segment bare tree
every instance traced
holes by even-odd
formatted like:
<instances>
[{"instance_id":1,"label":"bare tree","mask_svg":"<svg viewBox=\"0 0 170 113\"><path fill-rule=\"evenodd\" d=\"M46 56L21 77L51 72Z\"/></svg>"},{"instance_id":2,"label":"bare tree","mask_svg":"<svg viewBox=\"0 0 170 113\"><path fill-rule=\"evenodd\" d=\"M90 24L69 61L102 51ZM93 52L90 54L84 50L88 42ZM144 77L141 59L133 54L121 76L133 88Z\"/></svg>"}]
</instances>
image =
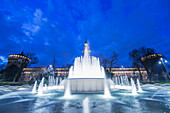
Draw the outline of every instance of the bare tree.
<instances>
[{"instance_id":1,"label":"bare tree","mask_svg":"<svg viewBox=\"0 0 170 113\"><path fill-rule=\"evenodd\" d=\"M29 63L28 62L28 67L29 67L33 64L39 63L38 62L38 57L34 54L36 53L28 53L24 54L25 56L31 59Z\"/></svg>"},{"instance_id":2,"label":"bare tree","mask_svg":"<svg viewBox=\"0 0 170 113\"><path fill-rule=\"evenodd\" d=\"M105 69L109 77L111 77L112 72L111 74L111 68L116 66L117 64L118 66L118 54L116 52L112 52L111 56L109 57L105 57L101 54L97 55L100 57L101 64ZM106 70L107 66L109 70Z\"/></svg>"},{"instance_id":3,"label":"bare tree","mask_svg":"<svg viewBox=\"0 0 170 113\"><path fill-rule=\"evenodd\" d=\"M108 65L110 69L111 72L111 68L118 65L118 54L116 52L112 52L112 54L109 58Z\"/></svg>"},{"instance_id":4,"label":"bare tree","mask_svg":"<svg viewBox=\"0 0 170 113\"><path fill-rule=\"evenodd\" d=\"M100 63L104 68L105 70L108 66L108 63L109 59L108 58L103 56L102 54L98 54L98 56L100 59Z\"/></svg>"},{"instance_id":5,"label":"bare tree","mask_svg":"<svg viewBox=\"0 0 170 113\"><path fill-rule=\"evenodd\" d=\"M129 58L132 63L132 65L136 67L138 69L140 76L140 80L143 81L142 75L140 69L140 67L142 67L141 59L140 52L139 50L135 49L129 52Z\"/></svg>"},{"instance_id":6,"label":"bare tree","mask_svg":"<svg viewBox=\"0 0 170 113\"><path fill-rule=\"evenodd\" d=\"M142 80L142 75L140 71L140 67L143 67L144 66L148 74L150 80L151 80L151 76L153 72L153 65L155 61L153 60L152 62L151 60L147 63L145 63L145 66L141 60L141 58L149 55L155 54L155 50L151 48L148 48L142 47L138 49L135 49L129 52L129 58L132 63L132 65L136 67L138 70L140 75L140 79L142 82L143 78Z\"/></svg>"},{"instance_id":7,"label":"bare tree","mask_svg":"<svg viewBox=\"0 0 170 113\"><path fill-rule=\"evenodd\" d=\"M116 52L112 52L112 53L108 60L109 74L110 78L112 75L111 68L114 67L116 67L118 64L118 54Z\"/></svg>"}]
</instances>

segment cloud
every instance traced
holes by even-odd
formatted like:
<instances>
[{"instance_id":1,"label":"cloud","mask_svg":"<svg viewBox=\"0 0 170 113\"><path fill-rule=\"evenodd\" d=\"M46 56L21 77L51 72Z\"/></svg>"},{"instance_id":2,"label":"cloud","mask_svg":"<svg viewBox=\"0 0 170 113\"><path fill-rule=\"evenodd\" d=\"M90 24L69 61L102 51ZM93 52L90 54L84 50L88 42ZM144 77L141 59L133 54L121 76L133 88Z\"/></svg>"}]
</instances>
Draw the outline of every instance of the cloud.
<instances>
[{"instance_id":1,"label":"cloud","mask_svg":"<svg viewBox=\"0 0 170 113\"><path fill-rule=\"evenodd\" d=\"M47 22L47 18L43 18L42 14L44 13L40 10L42 9L36 9L33 15L34 15L32 19L32 20L27 21L29 22L23 23L22 27L23 31L24 34L31 39L33 39L32 36L36 35L40 30L43 23L43 22Z\"/></svg>"},{"instance_id":2,"label":"cloud","mask_svg":"<svg viewBox=\"0 0 170 113\"><path fill-rule=\"evenodd\" d=\"M0 64L3 64L8 62L8 59L3 56L0 56Z\"/></svg>"},{"instance_id":3,"label":"cloud","mask_svg":"<svg viewBox=\"0 0 170 113\"><path fill-rule=\"evenodd\" d=\"M34 24L40 24L42 20L42 11L40 9L36 9L34 13L34 17L33 20Z\"/></svg>"},{"instance_id":4,"label":"cloud","mask_svg":"<svg viewBox=\"0 0 170 113\"><path fill-rule=\"evenodd\" d=\"M30 36L30 33L33 35L37 33L40 29L40 26L32 24L23 24L22 29L23 27L23 32L28 36Z\"/></svg>"}]
</instances>

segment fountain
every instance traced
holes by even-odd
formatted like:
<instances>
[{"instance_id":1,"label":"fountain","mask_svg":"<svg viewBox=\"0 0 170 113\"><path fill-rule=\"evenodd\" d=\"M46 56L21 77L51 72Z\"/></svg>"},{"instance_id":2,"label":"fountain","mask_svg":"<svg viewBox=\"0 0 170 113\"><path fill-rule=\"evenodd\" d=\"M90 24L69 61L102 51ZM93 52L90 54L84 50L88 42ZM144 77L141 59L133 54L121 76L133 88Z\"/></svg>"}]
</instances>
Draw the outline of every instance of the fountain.
<instances>
[{"instance_id":1,"label":"fountain","mask_svg":"<svg viewBox=\"0 0 170 113\"><path fill-rule=\"evenodd\" d=\"M47 90L48 88L46 83L45 86L43 89L43 90Z\"/></svg>"},{"instance_id":2,"label":"fountain","mask_svg":"<svg viewBox=\"0 0 170 113\"><path fill-rule=\"evenodd\" d=\"M105 76L104 81L104 97L107 98L111 97L110 91L108 85L106 76ZM102 73L105 75L105 72L103 66L102 69Z\"/></svg>"},{"instance_id":3,"label":"fountain","mask_svg":"<svg viewBox=\"0 0 170 113\"><path fill-rule=\"evenodd\" d=\"M75 58L74 64L75 65L71 67L69 71L69 75L67 79L66 81L65 79L65 94L67 94L69 89L74 92L96 92L105 91L109 92L109 88L105 90L108 86L104 84L106 84L107 80L103 80L105 79L105 75L104 68L101 66L100 65L99 58L93 57L95 56L90 56L90 52L89 47L87 41L84 46L83 56ZM68 87L69 85L69 88Z\"/></svg>"},{"instance_id":4,"label":"fountain","mask_svg":"<svg viewBox=\"0 0 170 113\"><path fill-rule=\"evenodd\" d=\"M138 91L139 92L143 92L142 88L141 88L139 80L137 79Z\"/></svg>"},{"instance_id":5,"label":"fountain","mask_svg":"<svg viewBox=\"0 0 170 113\"><path fill-rule=\"evenodd\" d=\"M38 95L42 95L43 93L43 89L44 81L44 77L43 77L39 85L38 90Z\"/></svg>"},{"instance_id":6,"label":"fountain","mask_svg":"<svg viewBox=\"0 0 170 113\"><path fill-rule=\"evenodd\" d=\"M132 91L132 95L137 95L136 86L133 79L131 77L131 81Z\"/></svg>"},{"instance_id":7,"label":"fountain","mask_svg":"<svg viewBox=\"0 0 170 113\"><path fill-rule=\"evenodd\" d=\"M71 96L70 87L70 83L69 79L67 79L67 80L66 84L67 82L65 90L64 98L70 98ZM70 70L69 68L69 73L68 78L69 78L70 75L71 77L72 71L73 66L71 66Z\"/></svg>"},{"instance_id":8,"label":"fountain","mask_svg":"<svg viewBox=\"0 0 170 113\"><path fill-rule=\"evenodd\" d=\"M35 81L32 91L32 93L36 93L36 89L37 81Z\"/></svg>"},{"instance_id":9,"label":"fountain","mask_svg":"<svg viewBox=\"0 0 170 113\"><path fill-rule=\"evenodd\" d=\"M86 97L83 101L83 113L89 113L89 99Z\"/></svg>"},{"instance_id":10,"label":"fountain","mask_svg":"<svg viewBox=\"0 0 170 113\"><path fill-rule=\"evenodd\" d=\"M58 77L56 77L56 85L58 85Z\"/></svg>"}]
</instances>

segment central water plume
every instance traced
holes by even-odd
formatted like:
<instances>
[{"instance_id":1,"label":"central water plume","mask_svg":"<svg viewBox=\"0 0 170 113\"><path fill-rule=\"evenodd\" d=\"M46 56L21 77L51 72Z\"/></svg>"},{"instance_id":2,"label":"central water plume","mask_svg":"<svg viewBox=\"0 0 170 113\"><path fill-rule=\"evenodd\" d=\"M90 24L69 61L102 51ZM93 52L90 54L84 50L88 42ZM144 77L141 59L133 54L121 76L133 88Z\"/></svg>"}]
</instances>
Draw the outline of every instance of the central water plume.
<instances>
[{"instance_id":1,"label":"central water plume","mask_svg":"<svg viewBox=\"0 0 170 113\"><path fill-rule=\"evenodd\" d=\"M93 57L95 56L90 56L90 52L88 43L86 42L84 46L83 56L75 58L74 65L69 70L69 75L67 79L68 80L64 80L65 82L65 92L64 96L67 97L71 95L71 91L74 92L91 92L89 93L98 92L104 92L105 95L110 96L110 93L108 85L110 85L111 84L107 84L107 80L105 77L105 73L104 69L100 64L99 58Z\"/></svg>"},{"instance_id":2,"label":"central water plume","mask_svg":"<svg viewBox=\"0 0 170 113\"><path fill-rule=\"evenodd\" d=\"M103 78L106 76L102 75L102 69L100 65L99 58L93 57L95 56L90 56L90 52L89 48L88 43L85 43L83 54L83 56L75 58L74 65L74 67L72 69L72 75L68 77L71 78L73 79L74 78Z\"/></svg>"},{"instance_id":3,"label":"central water plume","mask_svg":"<svg viewBox=\"0 0 170 113\"><path fill-rule=\"evenodd\" d=\"M69 71L69 75L67 80L65 80L65 95L68 94L69 90L67 89L70 89L70 91L77 92L97 92L104 91L106 87L107 88L106 91L108 91L110 94L108 86L105 85L107 81L107 79L105 83L105 75L104 68L101 66L100 65L99 58L93 57L95 56L90 56L90 52L89 47L87 41L84 46L83 56L75 58L74 64L75 65L71 67Z\"/></svg>"}]
</instances>

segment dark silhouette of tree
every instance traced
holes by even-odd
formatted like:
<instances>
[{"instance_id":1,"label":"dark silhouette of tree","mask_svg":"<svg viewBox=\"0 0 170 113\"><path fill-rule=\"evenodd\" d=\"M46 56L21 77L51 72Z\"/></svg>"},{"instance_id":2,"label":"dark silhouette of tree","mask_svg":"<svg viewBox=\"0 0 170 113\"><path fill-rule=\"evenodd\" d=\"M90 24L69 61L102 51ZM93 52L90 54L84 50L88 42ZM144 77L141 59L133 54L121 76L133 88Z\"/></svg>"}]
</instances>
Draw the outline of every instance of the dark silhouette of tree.
<instances>
[{"instance_id":1,"label":"dark silhouette of tree","mask_svg":"<svg viewBox=\"0 0 170 113\"><path fill-rule=\"evenodd\" d=\"M108 59L108 64L109 70L110 74L109 72L110 77L112 77L111 69L112 67L116 67L118 64L118 54L116 52L112 52L112 54Z\"/></svg>"},{"instance_id":2,"label":"dark silhouette of tree","mask_svg":"<svg viewBox=\"0 0 170 113\"><path fill-rule=\"evenodd\" d=\"M23 55L31 59L27 66L29 67L33 64L37 64L38 62L38 57L34 54L36 53L27 53Z\"/></svg>"},{"instance_id":3,"label":"dark silhouette of tree","mask_svg":"<svg viewBox=\"0 0 170 113\"><path fill-rule=\"evenodd\" d=\"M140 76L140 80L143 81L142 75L140 69L140 67L142 67L141 58L140 54L141 55L139 50L135 49L133 49L133 50L129 52L129 58L132 63L132 65L136 67L138 69Z\"/></svg>"},{"instance_id":4,"label":"dark silhouette of tree","mask_svg":"<svg viewBox=\"0 0 170 113\"><path fill-rule=\"evenodd\" d=\"M142 80L142 75L140 71L140 67L143 67L144 66L146 71L147 71L148 76L151 82L151 78L153 71L153 65L155 62L156 61L152 59L148 62L144 64L141 59L142 58L146 56L148 56L154 54L155 54L155 50L151 48L148 48L142 47L138 49L133 49L133 50L129 52L129 58L132 63L132 65L136 67L138 70L140 75L140 79L142 82L143 78Z\"/></svg>"},{"instance_id":5,"label":"dark silhouette of tree","mask_svg":"<svg viewBox=\"0 0 170 113\"><path fill-rule=\"evenodd\" d=\"M112 67L116 67L118 64L118 54L116 52L112 52L111 56L109 57L105 57L101 54L98 55L99 59L100 57L100 62L102 66L103 66L106 71L108 77L111 77L112 76L111 69Z\"/></svg>"},{"instance_id":6,"label":"dark silhouette of tree","mask_svg":"<svg viewBox=\"0 0 170 113\"><path fill-rule=\"evenodd\" d=\"M151 48L149 48L141 47L140 49L139 47L140 57L141 59L142 57L150 55L155 54L155 50Z\"/></svg>"},{"instance_id":7,"label":"dark silhouette of tree","mask_svg":"<svg viewBox=\"0 0 170 113\"><path fill-rule=\"evenodd\" d=\"M66 68L70 68L72 65L73 64L66 64Z\"/></svg>"},{"instance_id":8,"label":"dark silhouette of tree","mask_svg":"<svg viewBox=\"0 0 170 113\"><path fill-rule=\"evenodd\" d=\"M109 59L106 57L105 57L101 54L98 55L98 56L100 60L100 64L104 67L105 71L108 66Z\"/></svg>"}]
</instances>

